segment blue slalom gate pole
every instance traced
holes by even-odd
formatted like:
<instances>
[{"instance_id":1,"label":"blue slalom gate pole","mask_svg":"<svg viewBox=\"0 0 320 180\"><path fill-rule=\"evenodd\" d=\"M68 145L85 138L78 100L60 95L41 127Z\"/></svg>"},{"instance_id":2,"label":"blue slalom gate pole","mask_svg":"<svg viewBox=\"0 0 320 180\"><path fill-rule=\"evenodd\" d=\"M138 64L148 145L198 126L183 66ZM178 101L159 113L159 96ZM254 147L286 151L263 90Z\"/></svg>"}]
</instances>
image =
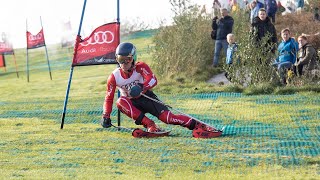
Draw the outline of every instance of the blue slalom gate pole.
<instances>
[{"instance_id":1,"label":"blue slalom gate pole","mask_svg":"<svg viewBox=\"0 0 320 180\"><path fill-rule=\"evenodd\" d=\"M44 42L45 49L46 53L47 63L49 72L50 78L52 81L52 77L50 65L48 54L46 43ZM43 31L43 35L44 37L44 32L42 22L41 15L40 18L41 27Z\"/></svg>"},{"instance_id":2,"label":"blue slalom gate pole","mask_svg":"<svg viewBox=\"0 0 320 180\"><path fill-rule=\"evenodd\" d=\"M67 105L68 99L71 83L73 72L74 67L75 66L71 65L70 72L66 94L65 98L63 111L61 121L61 129L63 129L65 117ZM86 5L86 0L84 0L84 1L81 17L78 31L77 38L77 40L80 35L83 19ZM75 58L76 54L77 53L74 53L74 57L72 58ZM78 41L75 43L79 43ZM76 50L77 49L73 50L76 51Z\"/></svg>"},{"instance_id":3,"label":"blue slalom gate pole","mask_svg":"<svg viewBox=\"0 0 320 180\"><path fill-rule=\"evenodd\" d=\"M117 23L120 23L120 6L119 1L121 0L117 0ZM121 113L119 109L117 111L117 116L118 114L117 118L118 126L122 125L121 124ZM118 99L120 96L120 92L118 89L118 93L117 93L118 95ZM120 38L120 36L118 33L118 38ZM120 33L120 30L119 31Z\"/></svg>"}]
</instances>

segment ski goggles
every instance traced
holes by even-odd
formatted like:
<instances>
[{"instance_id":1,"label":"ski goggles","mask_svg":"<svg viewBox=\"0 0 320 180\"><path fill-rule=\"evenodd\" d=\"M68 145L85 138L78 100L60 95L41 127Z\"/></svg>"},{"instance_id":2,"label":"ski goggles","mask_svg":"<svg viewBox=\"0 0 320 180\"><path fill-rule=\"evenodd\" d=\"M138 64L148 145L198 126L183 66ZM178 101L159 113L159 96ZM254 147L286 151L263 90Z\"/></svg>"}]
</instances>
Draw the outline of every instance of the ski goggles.
<instances>
[{"instance_id":1,"label":"ski goggles","mask_svg":"<svg viewBox=\"0 0 320 180\"><path fill-rule=\"evenodd\" d=\"M117 55L116 59L119 64L127 64L131 62L133 58L132 56L127 56Z\"/></svg>"}]
</instances>

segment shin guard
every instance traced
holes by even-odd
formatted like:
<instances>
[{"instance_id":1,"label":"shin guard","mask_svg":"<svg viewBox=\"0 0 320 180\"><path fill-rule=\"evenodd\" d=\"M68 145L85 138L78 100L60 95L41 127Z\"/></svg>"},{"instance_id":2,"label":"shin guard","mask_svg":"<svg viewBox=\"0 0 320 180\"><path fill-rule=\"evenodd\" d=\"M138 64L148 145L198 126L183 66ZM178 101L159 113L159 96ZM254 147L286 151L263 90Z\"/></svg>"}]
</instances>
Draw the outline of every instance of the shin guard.
<instances>
[{"instance_id":1,"label":"shin guard","mask_svg":"<svg viewBox=\"0 0 320 180\"><path fill-rule=\"evenodd\" d=\"M165 111L160 114L159 119L163 122L167 124L180 125L189 129L193 129L194 127L194 120L191 118L184 115L176 115L171 112L171 111Z\"/></svg>"}]
</instances>

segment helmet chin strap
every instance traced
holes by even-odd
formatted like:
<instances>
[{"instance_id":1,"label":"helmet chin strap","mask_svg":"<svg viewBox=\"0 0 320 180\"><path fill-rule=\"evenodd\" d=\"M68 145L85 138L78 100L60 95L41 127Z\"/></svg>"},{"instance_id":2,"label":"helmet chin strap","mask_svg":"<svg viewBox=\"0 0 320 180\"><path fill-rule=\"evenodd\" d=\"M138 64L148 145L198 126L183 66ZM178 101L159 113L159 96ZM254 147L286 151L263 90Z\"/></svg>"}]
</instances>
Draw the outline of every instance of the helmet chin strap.
<instances>
[{"instance_id":1,"label":"helmet chin strap","mask_svg":"<svg viewBox=\"0 0 320 180\"><path fill-rule=\"evenodd\" d=\"M128 72L132 72L132 71L134 67L134 61L132 61L132 65L131 66L129 70L128 68Z\"/></svg>"}]
</instances>

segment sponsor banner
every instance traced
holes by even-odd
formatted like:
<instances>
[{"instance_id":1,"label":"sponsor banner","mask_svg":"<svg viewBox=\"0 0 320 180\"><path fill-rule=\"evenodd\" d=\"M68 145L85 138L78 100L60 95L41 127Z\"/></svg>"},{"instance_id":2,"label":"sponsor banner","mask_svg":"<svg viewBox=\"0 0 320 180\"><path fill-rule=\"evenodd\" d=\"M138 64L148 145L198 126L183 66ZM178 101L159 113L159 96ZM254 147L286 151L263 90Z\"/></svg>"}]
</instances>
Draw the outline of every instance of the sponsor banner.
<instances>
[{"instance_id":1,"label":"sponsor banner","mask_svg":"<svg viewBox=\"0 0 320 180\"><path fill-rule=\"evenodd\" d=\"M45 41L43 31L43 29L41 29L39 33L35 35L33 35L29 32L28 31L26 32L27 40L27 48L30 49L36 48L40 47L45 46Z\"/></svg>"},{"instance_id":2,"label":"sponsor banner","mask_svg":"<svg viewBox=\"0 0 320 180\"><path fill-rule=\"evenodd\" d=\"M0 42L0 54L14 54L13 48L12 45L6 42Z\"/></svg>"},{"instance_id":3,"label":"sponsor banner","mask_svg":"<svg viewBox=\"0 0 320 180\"><path fill-rule=\"evenodd\" d=\"M77 38L76 43L72 66L84 66L88 65L111 64L116 64L115 55L115 50L119 43L119 28L120 24L115 22L111 23L105 24L95 29L90 35L90 36L82 40L80 37Z\"/></svg>"},{"instance_id":4,"label":"sponsor banner","mask_svg":"<svg viewBox=\"0 0 320 180\"><path fill-rule=\"evenodd\" d=\"M0 56L0 67L6 67L4 55L2 53Z\"/></svg>"}]
</instances>

